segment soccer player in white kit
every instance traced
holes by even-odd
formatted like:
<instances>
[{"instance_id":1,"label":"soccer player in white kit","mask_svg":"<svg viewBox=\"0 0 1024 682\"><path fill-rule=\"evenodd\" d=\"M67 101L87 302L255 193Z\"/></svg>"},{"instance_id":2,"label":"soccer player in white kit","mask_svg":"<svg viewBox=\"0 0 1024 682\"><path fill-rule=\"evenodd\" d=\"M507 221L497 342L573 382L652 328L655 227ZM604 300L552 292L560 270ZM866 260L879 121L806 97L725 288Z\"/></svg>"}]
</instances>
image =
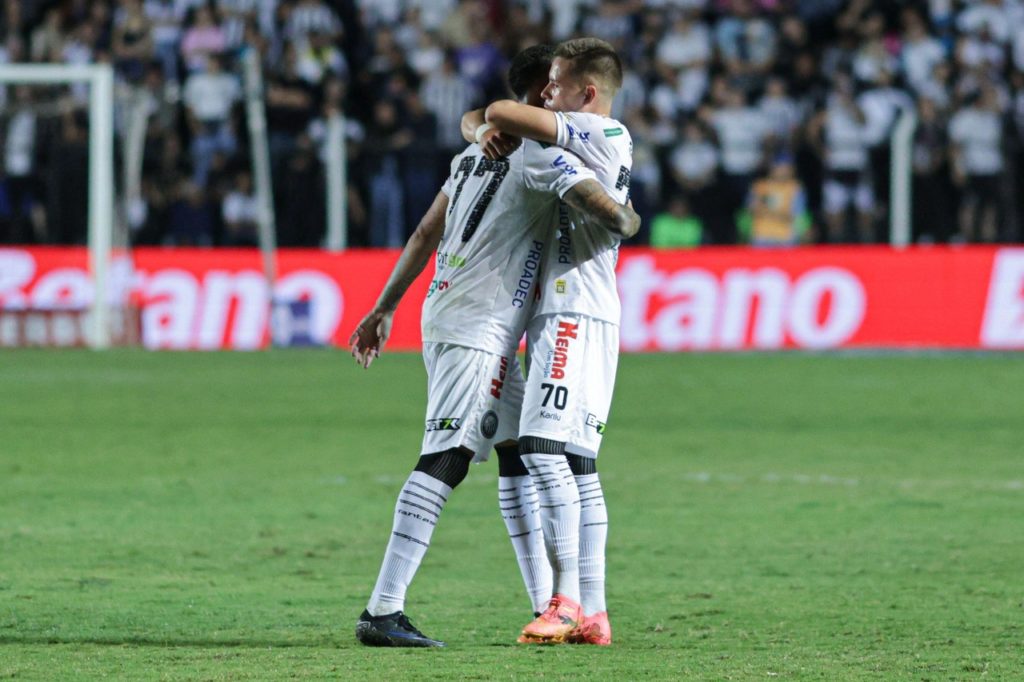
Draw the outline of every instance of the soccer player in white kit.
<instances>
[{"instance_id":1,"label":"soccer player in white kit","mask_svg":"<svg viewBox=\"0 0 1024 682\"><path fill-rule=\"evenodd\" d=\"M608 518L595 464L608 415L617 366L620 310L615 273L620 236L598 227L570 207L562 206L559 230L545 254L540 300L528 328L529 364L519 436L520 451L540 496L540 515L548 553L554 568L554 593L546 610L523 629L519 642L551 643L572 642L608 645L612 641L605 600L605 552ZM613 48L602 40L586 38L567 41L557 46L542 109L510 101L498 101L486 109L485 120L505 133L553 144L577 154L594 173L612 198L623 204L628 198L633 143L624 124L609 117L612 101L622 81L622 65ZM478 112L470 112L462 123L464 132L477 121Z\"/></svg>"},{"instance_id":2,"label":"soccer player in white kit","mask_svg":"<svg viewBox=\"0 0 1024 682\"><path fill-rule=\"evenodd\" d=\"M405 593L429 545L434 526L452 490L464 479L471 461L485 461L492 446L499 452L499 502L536 613L545 607L551 592L551 575L538 522L537 495L516 447L523 382L515 353L532 311L548 234L556 221L559 196L605 229L634 233L639 220L635 213L611 200L591 173L569 152L528 141L505 159L496 155L510 149L509 138L482 125L475 143L452 161L452 173L407 245L374 309L360 322L352 336L353 355L365 368L378 356L389 334L392 315L400 299L435 251L436 270L422 312L423 354L428 376L428 405L421 457L398 497L392 532L374 591L356 626L357 637L363 644L382 646L443 646L415 629L404 614ZM540 103L552 48L537 46L517 55L510 69L509 81L519 98ZM485 158L483 147L497 158Z\"/></svg>"}]
</instances>

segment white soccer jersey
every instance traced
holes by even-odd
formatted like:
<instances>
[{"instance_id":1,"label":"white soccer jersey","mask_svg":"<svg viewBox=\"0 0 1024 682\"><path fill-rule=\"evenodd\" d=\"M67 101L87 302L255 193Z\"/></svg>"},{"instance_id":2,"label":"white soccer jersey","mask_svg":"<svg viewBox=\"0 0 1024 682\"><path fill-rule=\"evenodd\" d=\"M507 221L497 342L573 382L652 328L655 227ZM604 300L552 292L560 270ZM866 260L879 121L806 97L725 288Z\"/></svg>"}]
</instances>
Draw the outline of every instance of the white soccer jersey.
<instances>
[{"instance_id":1,"label":"white soccer jersey","mask_svg":"<svg viewBox=\"0 0 1024 682\"><path fill-rule=\"evenodd\" d=\"M557 220L558 199L579 182L595 178L595 174L581 164L578 158L562 149L527 141L509 157L492 161L484 157L479 146L474 143L452 161L451 174L441 190L450 198L445 231L437 252L435 274L423 306L421 325L423 341L455 344L503 355L515 352L533 309L536 283L542 266L547 237Z\"/></svg>"},{"instance_id":2,"label":"white soccer jersey","mask_svg":"<svg viewBox=\"0 0 1024 682\"><path fill-rule=\"evenodd\" d=\"M552 314L569 311L619 325L621 314L615 273L620 237L604 228L588 223L586 219L560 202L558 230L551 241L545 260L540 300L536 314ZM617 120L595 114L574 112L556 114L558 130L556 145L574 153L591 169L610 196L620 203L627 201L632 160L632 142L628 130Z\"/></svg>"}]
</instances>

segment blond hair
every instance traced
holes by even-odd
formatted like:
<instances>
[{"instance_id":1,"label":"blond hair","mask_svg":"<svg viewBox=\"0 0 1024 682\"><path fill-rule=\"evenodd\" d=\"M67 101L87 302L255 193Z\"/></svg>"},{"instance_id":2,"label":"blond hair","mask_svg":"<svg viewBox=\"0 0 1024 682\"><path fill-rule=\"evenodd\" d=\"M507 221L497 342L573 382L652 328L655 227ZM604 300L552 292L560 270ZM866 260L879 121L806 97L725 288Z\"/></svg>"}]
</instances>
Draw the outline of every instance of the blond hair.
<instances>
[{"instance_id":1,"label":"blond hair","mask_svg":"<svg viewBox=\"0 0 1024 682\"><path fill-rule=\"evenodd\" d=\"M623 71L621 60L613 47L605 41L595 38L580 38L563 42L556 47L554 56L571 62L571 68L574 75L593 79L599 84L604 86L610 95L614 95L622 85Z\"/></svg>"}]
</instances>

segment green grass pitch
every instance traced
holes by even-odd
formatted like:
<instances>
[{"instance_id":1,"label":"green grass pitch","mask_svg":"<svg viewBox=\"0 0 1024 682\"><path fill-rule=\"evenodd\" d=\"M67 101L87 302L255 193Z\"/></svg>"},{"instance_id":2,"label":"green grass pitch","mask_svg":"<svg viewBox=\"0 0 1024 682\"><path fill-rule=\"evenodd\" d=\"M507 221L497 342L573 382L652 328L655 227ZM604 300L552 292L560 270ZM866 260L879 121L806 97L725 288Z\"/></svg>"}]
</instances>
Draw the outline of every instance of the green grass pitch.
<instances>
[{"instance_id":1,"label":"green grass pitch","mask_svg":"<svg viewBox=\"0 0 1024 682\"><path fill-rule=\"evenodd\" d=\"M420 629L449 643L446 650L369 650L354 642L353 625L370 592L388 535L396 492L418 455L425 401L423 369L418 355L387 354L365 373L343 352L268 352L248 354L12 351L0 353L0 679L567 679L622 680L649 679L1021 679L1024 667L1024 357L1009 355L635 355L623 357L600 465L610 512L608 588L614 647L523 647L513 643L530 610L496 504L496 464L474 467L445 510L424 565L410 591L407 610Z\"/></svg>"}]
</instances>

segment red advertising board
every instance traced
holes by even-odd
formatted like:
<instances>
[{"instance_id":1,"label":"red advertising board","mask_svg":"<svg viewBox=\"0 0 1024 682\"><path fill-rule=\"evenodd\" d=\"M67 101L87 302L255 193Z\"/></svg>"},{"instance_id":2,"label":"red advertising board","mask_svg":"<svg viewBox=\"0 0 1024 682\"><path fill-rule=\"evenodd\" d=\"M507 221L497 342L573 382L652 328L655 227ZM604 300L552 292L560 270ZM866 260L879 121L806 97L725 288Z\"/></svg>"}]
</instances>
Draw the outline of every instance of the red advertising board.
<instances>
[{"instance_id":1,"label":"red advertising board","mask_svg":"<svg viewBox=\"0 0 1024 682\"><path fill-rule=\"evenodd\" d=\"M714 248L691 251L622 250L618 270L623 310L621 341L624 351L870 348L967 348L1024 349L1024 248L967 247L957 248L818 247L788 250ZM134 270L114 267L114 277L142 306L142 339L147 347L165 349L257 349L269 344L269 294L256 250L140 249L133 252ZM274 299L309 301L312 339L343 346L360 318L373 304L398 256L398 251L372 250L335 254L309 250L284 250L279 253ZM0 308L82 308L93 298L86 250L79 248L0 248ZM419 348L419 305L428 289L431 267L414 284L396 315L390 349Z\"/></svg>"}]
</instances>

